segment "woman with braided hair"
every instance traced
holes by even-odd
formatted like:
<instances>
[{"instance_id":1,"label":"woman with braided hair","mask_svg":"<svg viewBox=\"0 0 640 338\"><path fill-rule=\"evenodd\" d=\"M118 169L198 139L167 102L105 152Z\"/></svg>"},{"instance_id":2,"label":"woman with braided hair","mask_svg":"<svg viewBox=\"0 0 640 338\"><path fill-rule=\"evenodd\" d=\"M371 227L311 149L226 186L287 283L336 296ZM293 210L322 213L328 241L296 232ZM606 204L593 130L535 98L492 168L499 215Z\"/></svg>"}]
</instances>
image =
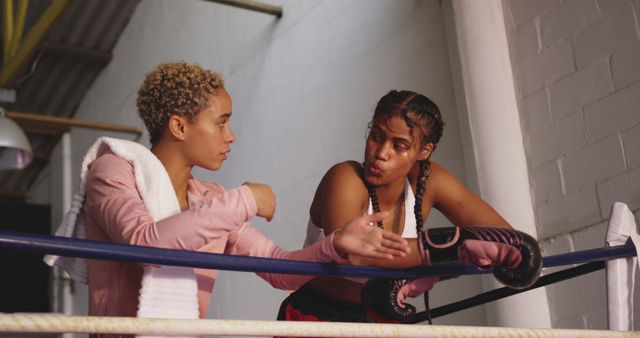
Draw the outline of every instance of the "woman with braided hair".
<instances>
[{"instance_id":1,"label":"woman with braided hair","mask_svg":"<svg viewBox=\"0 0 640 338\"><path fill-rule=\"evenodd\" d=\"M310 210L310 217L305 245L309 245L340 228L349 220L361 215L386 210L389 216L378 222L378 226L409 239L412 254L386 261L350 256L350 263L358 265L372 265L391 268L402 268L439 261L440 251L446 256L451 256L449 250L433 250L434 246L438 248L463 248L453 253L454 259L484 267L506 266L512 267L520 263L521 255L513 245L493 242L489 245L479 241L480 245L458 245L461 239L476 239L460 235L458 228L479 224L502 229L511 229L510 224L485 202L465 187L444 168L430 159L443 133L444 122L437 106L428 98L415 92L392 90L381 98L377 104L367 135L364 162L348 161L336 164L326 173L317 188ZM341 321L352 322L400 322L408 315L402 312L411 305L403 304L405 296L415 297L430 289L438 281L438 277L426 277L411 281L405 279L369 285L366 279L321 276L315 278L283 301L278 316L279 320ZM456 227L449 227L443 235L423 236L423 224L433 208L439 209Z\"/></svg>"}]
</instances>

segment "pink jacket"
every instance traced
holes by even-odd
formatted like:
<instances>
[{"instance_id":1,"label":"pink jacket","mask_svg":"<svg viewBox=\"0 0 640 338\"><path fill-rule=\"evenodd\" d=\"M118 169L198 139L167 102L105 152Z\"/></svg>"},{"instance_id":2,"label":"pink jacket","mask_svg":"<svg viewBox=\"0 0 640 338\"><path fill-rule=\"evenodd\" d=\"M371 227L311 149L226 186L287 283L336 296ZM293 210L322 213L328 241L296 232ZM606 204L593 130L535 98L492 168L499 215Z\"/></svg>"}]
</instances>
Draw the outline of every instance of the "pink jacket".
<instances>
[{"instance_id":1,"label":"pink jacket","mask_svg":"<svg viewBox=\"0 0 640 338\"><path fill-rule=\"evenodd\" d=\"M256 203L247 185L226 191L221 185L203 182L191 177L188 187L189 210L157 222L153 221L138 192L132 165L125 160L113 154L107 154L98 158L90 165L86 185L86 198L82 211L88 239L147 246L217 253L324 262L347 262L334 249L331 236L313 246L293 252L285 252L246 221L256 215ZM136 316L139 290L143 271L141 264L98 260L88 260L90 315L105 316ZM199 291L199 309L201 319L206 315L218 270L195 269ZM310 280L312 276L257 273L277 289L295 290Z\"/></svg>"}]
</instances>

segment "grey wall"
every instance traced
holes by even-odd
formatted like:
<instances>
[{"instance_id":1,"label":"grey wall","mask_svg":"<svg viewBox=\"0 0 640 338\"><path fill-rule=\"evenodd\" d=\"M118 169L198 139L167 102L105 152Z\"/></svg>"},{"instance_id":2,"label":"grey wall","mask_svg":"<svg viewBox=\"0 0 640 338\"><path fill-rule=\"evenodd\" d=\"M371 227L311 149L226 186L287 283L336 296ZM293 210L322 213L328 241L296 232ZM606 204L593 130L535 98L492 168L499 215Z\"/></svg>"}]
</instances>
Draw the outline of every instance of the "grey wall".
<instances>
[{"instance_id":1,"label":"grey wall","mask_svg":"<svg viewBox=\"0 0 640 338\"><path fill-rule=\"evenodd\" d=\"M513 66L539 235L546 255L603 247L607 223L614 200L627 203L637 216L640 209L640 91L640 1L614 0L527 1L505 0L504 5ZM553 328L607 328L605 274L601 271L547 287ZM640 302L636 292L636 309Z\"/></svg>"}]
</instances>

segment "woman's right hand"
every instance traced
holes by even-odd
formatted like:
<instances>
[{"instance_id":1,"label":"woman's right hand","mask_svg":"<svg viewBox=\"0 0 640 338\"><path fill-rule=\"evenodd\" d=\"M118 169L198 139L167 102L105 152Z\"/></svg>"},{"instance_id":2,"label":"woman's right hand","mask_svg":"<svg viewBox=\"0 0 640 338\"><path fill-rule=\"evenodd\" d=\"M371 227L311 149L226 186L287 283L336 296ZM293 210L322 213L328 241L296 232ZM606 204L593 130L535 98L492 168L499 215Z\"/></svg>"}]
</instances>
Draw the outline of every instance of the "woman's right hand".
<instances>
[{"instance_id":1,"label":"woman's right hand","mask_svg":"<svg viewBox=\"0 0 640 338\"><path fill-rule=\"evenodd\" d=\"M276 205L276 197L272 190L270 186L266 184L249 182L242 183L250 188L257 206L257 216L265 218L267 221L271 221L275 213Z\"/></svg>"},{"instance_id":2,"label":"woman's right hand","mask_svg":"<svg viewBox=\"0 0 640 338\"><path fill-rule=\"evenodd\" d=\"M388 216L388 212L380 212L372 215L362 216L355 219L349 222L342 228L335 232L334 239L334 245L337 251L342 255L355 255L372 258L392 259L395 257L405 257L410 251L407 240L398 235L388 231L381 229L374 225L377 221L383 219Z\"/></svg>"}]
</instances>

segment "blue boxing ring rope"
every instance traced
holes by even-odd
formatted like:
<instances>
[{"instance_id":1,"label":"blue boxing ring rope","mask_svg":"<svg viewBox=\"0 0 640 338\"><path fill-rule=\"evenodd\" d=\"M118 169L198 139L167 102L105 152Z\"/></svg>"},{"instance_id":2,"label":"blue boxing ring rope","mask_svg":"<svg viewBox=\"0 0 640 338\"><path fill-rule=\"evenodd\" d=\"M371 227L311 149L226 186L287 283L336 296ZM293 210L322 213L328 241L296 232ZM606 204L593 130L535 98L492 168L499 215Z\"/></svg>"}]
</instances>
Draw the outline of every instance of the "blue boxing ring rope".
<instances>
[{"instance_id":1,"label":"blue boxing ring rope","mask_svg":"<svg viewBox=\"0 0 640 338\"><path fill-rule=\"evenodd\" d=\"M324 275L381 278L413 277L450 275L469 275L490 273L492 270L483 270L473 266L467 266L460 263L443 263L406 269L391 269L311 262L219 254L121 244L82 239L28 234L4 231L0 231L0 250L6 250L105 260L125 261L152 264L237 271L311 275ZM489 291L470 298L432 309L430 317L434 318L540 287L563 280L575 277L604 268L606 260L636 256L636 247L632 244L586 250L544 257L542 266L547 268L565 265L582 264L578 266L543 276L532 286L526 289L518 290L505 287ZM414 323L426 320L426 314L422 312L415 315Z\"/></svg>"},{"instance_id":2,"label":"blue boxing ring rope","mask_svg":"<svg viewBox=\"0 0 640 338\"><path fill-rule=\"evenodd\" d=\"M25 234L13 232L0 231L0 248L8 249L16 251L95 259L133 262L163 265L250 272L258 272L307 275L325 275L382 278L409 277L419 277L427 275L450 275L483 274L491 271L484 271L472 266L467 266L455 263L394 270L375 267L366 267L277 259L209 253L123 244L65 237Z\"/></svg>"},{"instance_id":3,"label":"blue boxing ring rope","mask_svg":"<svg viewBox=\"0 0 640 338\"><path fill-rule=\"evenodd\" d=\"M16 251L105 260L126 261L151 264L237 271L311 275L325 275L382 278L483 274L492 272L459 263L445 263L402 269L392 269L299 261L209 253L121 244L83 239L27 234L0 230L0 248ZM552 267L636 256L635 246L625 245L580 251L545 257L543 259L543 267Z\"/></svg>"}]
</instances>

